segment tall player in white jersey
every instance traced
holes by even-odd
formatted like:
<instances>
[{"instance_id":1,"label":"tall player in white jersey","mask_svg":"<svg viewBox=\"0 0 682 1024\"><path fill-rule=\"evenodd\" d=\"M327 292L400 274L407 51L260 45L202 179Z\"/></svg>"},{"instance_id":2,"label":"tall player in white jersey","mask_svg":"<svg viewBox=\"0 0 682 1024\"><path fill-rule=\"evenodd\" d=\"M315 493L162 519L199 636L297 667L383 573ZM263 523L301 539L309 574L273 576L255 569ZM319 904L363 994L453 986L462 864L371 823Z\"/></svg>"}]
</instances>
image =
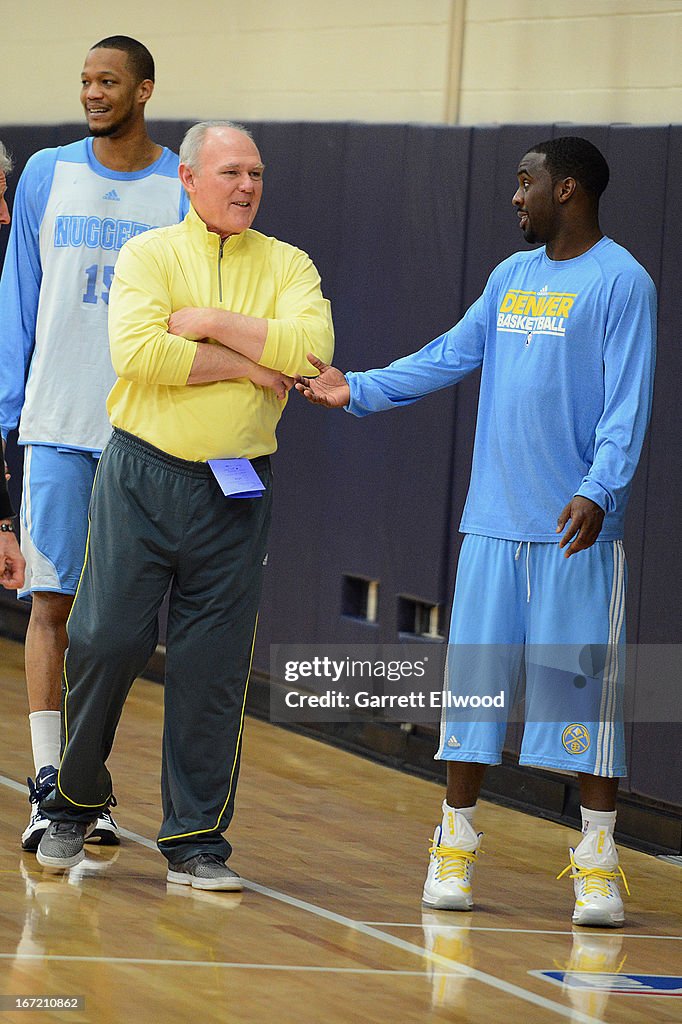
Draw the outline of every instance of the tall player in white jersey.
<instances>
[{"instance_id":1,"label":"tall player in white jersey","mask_svg":"<svg viewBox=\"0 0 682 1024\"><path fill-rule=\"evenodd\" d=\"M9 431L19 426L19 444L24 446L24 474L21 517L22 549L27 562L26 583L19 596L33 598L26 643L26 673L36 781L28 780L32 814L21 841L24 849L35 851L47 824L37 804L54 787L60 754L60 717L62 668L67 641L66 624L81 573L88 530L87 509L98 458L111 432L104 401L115 379L110 360L107 329L108 294L118 253L127 239L152 227L168 225L182 219L188 206L177 176L178 157L149 138L143 115L154 88L154 61L146 46L127 36L111 36L95 44L87 54L81 78L81 99L91 137L66 146L40 151L29 160L17 186L14 219L0 285L3 330L0 336L0 422L4 445ZM99 820L93 837L105 843L118 843L116 824L108 813Z\"/></svg>"}]
</instances>

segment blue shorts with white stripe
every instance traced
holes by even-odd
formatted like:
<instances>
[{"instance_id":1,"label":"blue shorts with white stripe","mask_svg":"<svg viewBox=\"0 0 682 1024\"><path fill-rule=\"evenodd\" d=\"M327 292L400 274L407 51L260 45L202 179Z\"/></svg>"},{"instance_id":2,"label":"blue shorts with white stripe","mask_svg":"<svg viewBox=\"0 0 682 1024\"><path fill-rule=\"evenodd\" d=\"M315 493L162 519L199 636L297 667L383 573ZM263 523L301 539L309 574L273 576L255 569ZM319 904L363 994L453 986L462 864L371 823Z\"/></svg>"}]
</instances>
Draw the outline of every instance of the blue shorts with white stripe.
<instances>
[{"instance_id":1,"label":"blue shorts with white stripe","mask_svg":"<svg viewBox=\"0 0 682 1024\"><path fill-rule=\"evenodd\" d=\"M511 707L520 705L524 681L524 729L519 763L610 777L626 775L623 720L623 694L625 667L625 608L626 566L622 541L603 541L566 559L557 543L534 543L466 535L460 554L448 649L438 759L499 764Z\"/></svg>"},{"instance_id":2,"label":"blue shorts with white stripe","mask_svg":"<svg viewBox=\"0 0 682 1024\"><path fill-rule=\"evenodd\" d=\"M23 598L34 592L46 591L72 595L76 592L83 566L88 530L88 509L99 453L67 449L51 445L26 445L24 451L24 469L21 514L21 548L27 563L25 587L18 596Z\"/></svg>"}]
</instances>

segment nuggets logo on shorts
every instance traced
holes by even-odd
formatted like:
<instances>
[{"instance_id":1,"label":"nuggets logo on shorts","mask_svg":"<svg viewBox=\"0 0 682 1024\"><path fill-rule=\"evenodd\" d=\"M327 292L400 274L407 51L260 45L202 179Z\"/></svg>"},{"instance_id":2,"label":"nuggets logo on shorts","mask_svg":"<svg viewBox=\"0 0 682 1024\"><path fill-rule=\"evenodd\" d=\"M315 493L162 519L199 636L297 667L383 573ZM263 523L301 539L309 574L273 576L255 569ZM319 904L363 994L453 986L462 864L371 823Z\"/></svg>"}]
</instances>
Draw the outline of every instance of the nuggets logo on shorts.
<instances>
[{"instance_id":1,"label":"nuggets logo on shorts","mask_svg":"<svg viewBox=\"0 0 682 1024\"><path fill-rule=\"evenodd\" d=\"M586 726L579 724L571 724L565 728L562 734L562 743L566 751L570 754L576 755L584 753L590 747L590 736Z\"/></svg>"}]
</instances>

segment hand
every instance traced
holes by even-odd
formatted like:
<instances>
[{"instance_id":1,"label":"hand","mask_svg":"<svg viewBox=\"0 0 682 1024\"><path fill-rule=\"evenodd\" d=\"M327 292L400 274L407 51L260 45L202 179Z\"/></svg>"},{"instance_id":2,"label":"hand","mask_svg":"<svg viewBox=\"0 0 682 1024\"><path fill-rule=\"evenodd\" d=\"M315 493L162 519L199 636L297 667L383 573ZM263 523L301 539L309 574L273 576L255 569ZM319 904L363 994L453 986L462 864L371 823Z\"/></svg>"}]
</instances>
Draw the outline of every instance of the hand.
<instances>
[{"instance_id":1,"label":"hand","mask_svg":"<svg viewBox=\"0 0 682 1024\"><path fill-rule=\"evenodd\" d=\"M568 546L564 556L567 558L581 550L587 549L595 543L601 531L605 514L604 510L590 499L575 495L562 511L559 517L556 532L561 533L570 521L570 525L559 543L560 548Z\"/></svg>"},{"instance_id":2,"label":"hand","mask_svg":"<svg viewBox=\"0 0 682 1024\"><path fill-rule=\"evenodd\" d=\"M268 388L274 391L276 395L280 400L284 400L288 392L292 387L294 383L294 379L280 372L270 368L254 364L254 367L250 374L250 378L252 382L263 388Z\"/></svg>"},{"instance_id":3,"label":"hand","mask_svg":"<svg viewBox=\"0 0 682 1024\"><path fill-rule=\"evenodd\" d=\"M24 585L25 575L25 561L21 553L17 539L12 533L0 533L0 585L9 590L18 590Z\"/></svg>"},{"instance_id":4,"label":"hand","mask_svg":"<svg viewBox=\"0 0 682 1024\"><path fill-rule=\"evenodd\" d=\"M328 408L341 408L347 406L350 400L350 389L345 376L337 369L324 363L315 356L309 352L307 359L319 372L319 376L312 378L299 375L295 377L295 386L298 391L313 404L319 404Z\"/></svg>"},{"instance_id":5,"label":"hand","mask_svg":"<svg viewBox=\"0 0 682 1024\"><path fill-rule=\"evenodd\" d=\"M211 336L210 321L211 314L215 311L208 308L194 307L185 307L172 313L168 321L168 333L195 341L203 340Z\"/></svg>"}]
</instances>

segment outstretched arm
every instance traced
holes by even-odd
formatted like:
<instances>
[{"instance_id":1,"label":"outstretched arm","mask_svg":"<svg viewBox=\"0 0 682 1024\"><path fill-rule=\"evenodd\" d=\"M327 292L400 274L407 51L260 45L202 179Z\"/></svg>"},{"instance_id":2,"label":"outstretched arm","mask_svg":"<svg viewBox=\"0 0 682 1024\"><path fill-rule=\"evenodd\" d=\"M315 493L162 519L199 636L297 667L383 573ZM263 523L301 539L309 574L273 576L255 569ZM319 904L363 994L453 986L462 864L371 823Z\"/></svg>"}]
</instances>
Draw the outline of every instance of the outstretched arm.
<instances>
[{"instance_id":1,"label":"outstretched arm","mask_svg":"<svg viewBox=\"0 0 682 1024\"><path fill-rule=\"evenodd\" d=\"M359 417L412 404L425 396L455 383L481 365L484 356L486 325L485 301L482 295L455 326L417 351L396 360L387 367L359 372L348 372L345 379L350 392L343 402L348 412Z\"/></svg>"}]
</instances>

